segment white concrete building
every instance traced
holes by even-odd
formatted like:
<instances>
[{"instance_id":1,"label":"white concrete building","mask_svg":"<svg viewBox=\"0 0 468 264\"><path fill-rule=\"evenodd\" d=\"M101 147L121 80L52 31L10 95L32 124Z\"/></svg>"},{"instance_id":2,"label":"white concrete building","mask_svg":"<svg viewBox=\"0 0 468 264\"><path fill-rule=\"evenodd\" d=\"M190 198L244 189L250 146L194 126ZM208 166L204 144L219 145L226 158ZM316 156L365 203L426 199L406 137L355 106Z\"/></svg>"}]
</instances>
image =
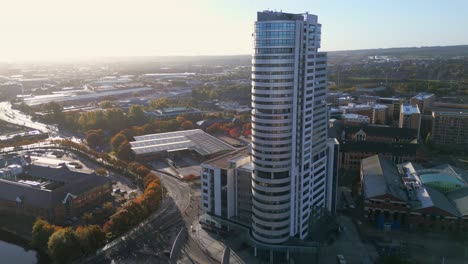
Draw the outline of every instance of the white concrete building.
<instances>
[{"instance_id":1,"label":"white concrete building","mask_svg":"<svg viewBox=\"0 0 468 264\"><path fill-rule=\"evenodd\" d=\"M269 244L281 244L293 237L304 239L309 235L308 227L310 218L320 214L326 207L327 167L327 109L325 100L327 95L327 60L326 53L318 52L320 46L321 26L318 22L317 16L309 14L291 14L279 12L266 11L258 13L254 35L254 51L252 59L252 160L253 164L252 185L252 235L257 241Z\"/></svg>"},{"instance_id":2,"label":"white concrete building","mask_svg":"<svg viewBox=\"0 0 468 264\"><path fill-rule=\"evenodd\" d=\"M248 224L251 219L251 174L252 172L250 158L246 147L207 161L201 164L201 179L202 209L206 214L205 223L220 229L229 230L229 226L223 226L221 222L212 220L210 216L218 217Z\"/></svg>"}]
</instances>

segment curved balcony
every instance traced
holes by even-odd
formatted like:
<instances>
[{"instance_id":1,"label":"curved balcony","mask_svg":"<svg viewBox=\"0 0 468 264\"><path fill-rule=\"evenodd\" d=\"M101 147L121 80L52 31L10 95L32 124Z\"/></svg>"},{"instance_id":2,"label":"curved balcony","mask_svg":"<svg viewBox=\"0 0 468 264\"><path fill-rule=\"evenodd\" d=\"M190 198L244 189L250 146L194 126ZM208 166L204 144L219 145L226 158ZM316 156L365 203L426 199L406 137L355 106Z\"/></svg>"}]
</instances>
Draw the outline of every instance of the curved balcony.
<instances>
[{"instance_id":1,"label":"curved balcony","mask_svg":"<svg viewBox=\"0 0 468 264\"><path fill-rule=\"evenodd\" d=\"M290 204L288 203L276 205L265 204L257 201L254 199L252 199L253 206L254 205L258 207L264 208L266 210L281 210L285 209L290 208Z\"/></svg>"},{"instance_id":2,"label":"curved balcony","mask_svg":"<svg viewBox=\"0 0 468 264\"><path fill-rule=\"evenodd\" d=\"M252 188L257 190L269 192L279 192L290 191L290 185L281 187L268 187L259 185L252 181ZM262 183L264 183L263 181Z\"/></svg>"},{"instance_id":3,"label":"curved balcony","mask_svg":"<svg viewBox=\"0 0 468 264\"><path fill-rule=\"evenodd\" d=\"M275 239L271 238L266 238L258 234L255 231L251 233L254 239L266 244L280 244L285 242L289 240L289 235L283 238L279 238ZM252 229L256 230L255 227ZM262 230L258 231L261 232L262 232ZM265 232L264 230L263 232ZM268 234L267 232L266 234Z\"/></svg>"},{"instance_id":4,"label":"curved balcony","mask_svg":"<svg viewBox=\"0 0 468 264\"><path fill-rule=\"evenodd\" d=\"M287 201L290 199L291 194L286 194L281 196L277 196L263 195L258 193L257 194L255 189L253 189L252 192L252 196L266 201L276 202Z\"/></svg>"},{"instance_id":5,"label":"curved balcony","mask_svg":"<svg viewBox=\"0 0 468 264\"><path fill-rule=\"evenodd\" d=\"M257 216L270 219L276 219L285 218L289 216L290 214L290 212L288 211L280 213L269 213L260 211L254 208L252 208L252 213Z\"/></svg>"},{"instance_id":6,"label":"curved balcony","mask_svg":"<svg viewBox=\"0 0 468 264\"><path fill-rule=\"evenodd\" d=\"M253 221L257 223L265 226L274 227L281 227L287 225L289 225L289 219L287 219L283 221L278 222L272 221L264 221L259 219L254 215L252 215L252 217Z\"/></svg>"}]
</instances>

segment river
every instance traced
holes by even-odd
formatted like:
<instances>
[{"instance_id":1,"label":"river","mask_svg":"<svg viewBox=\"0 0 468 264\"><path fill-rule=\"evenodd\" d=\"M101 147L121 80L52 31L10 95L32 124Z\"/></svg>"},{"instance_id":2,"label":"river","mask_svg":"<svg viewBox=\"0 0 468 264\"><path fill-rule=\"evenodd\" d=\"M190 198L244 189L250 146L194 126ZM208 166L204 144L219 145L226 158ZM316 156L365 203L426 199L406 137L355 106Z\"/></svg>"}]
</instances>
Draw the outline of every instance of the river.
<instances>
[{"instance_id":1,"label":"river","mask_svg":"<svg viewBox=\"0 0 468 264\"><path fill-rule=\"evenodd\" d=\"M50 263L50 259L46 255L41 253L34 250L29 247L28 242L9 233L0 230L0 263L30 264L36 263L41 264Z\"/></svg>"}]
</instances>

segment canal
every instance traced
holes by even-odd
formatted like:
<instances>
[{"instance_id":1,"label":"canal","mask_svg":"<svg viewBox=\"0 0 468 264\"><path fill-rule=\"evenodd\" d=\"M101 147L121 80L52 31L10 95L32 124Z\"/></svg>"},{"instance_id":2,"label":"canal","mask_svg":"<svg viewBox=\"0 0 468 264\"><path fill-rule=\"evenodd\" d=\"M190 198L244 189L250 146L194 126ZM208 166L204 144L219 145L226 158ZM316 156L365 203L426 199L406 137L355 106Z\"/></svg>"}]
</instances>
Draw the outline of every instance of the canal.
<instances>
[{"instance_id":1,"label":"canal","mask_svg":"<svg viewBox=\"0 0 468 264\"><path fill-rule=\"evenodd\" d=\"M50 259L46 255L39 252L35 250L30 247L28 241L22 239L14 235L4 231L0 230L0 263L30 264L35 264L33 263L41 264L50 263Z\"/></svg>"}]
</instances>

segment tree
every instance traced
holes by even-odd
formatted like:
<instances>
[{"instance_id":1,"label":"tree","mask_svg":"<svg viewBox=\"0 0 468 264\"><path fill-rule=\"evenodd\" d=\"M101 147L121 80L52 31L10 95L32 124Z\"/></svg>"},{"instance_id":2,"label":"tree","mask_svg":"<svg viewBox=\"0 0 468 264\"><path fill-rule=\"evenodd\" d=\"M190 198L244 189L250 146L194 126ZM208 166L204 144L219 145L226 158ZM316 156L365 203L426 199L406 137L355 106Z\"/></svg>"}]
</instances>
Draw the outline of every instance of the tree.
<instances>
[{"instance_id":1,"label":"tree","mask_svg":"<svg viewBox=\"0 0 468 264\"><path fill-rule=\"evenodd\" d=\"M94 147L101 145L102 145L103 141L103 136L93 132L89 133L89 131L86 136L86 141L89 146Z\"/></svg>"},{"instance_id":2,"label":"tree","mask_svg":"<svg viewBox=\"0 0 468 264\"><path fill-rule=\"evenodd\" d=\"M113 131L117 131L121 129L126 127L128 125L128 121L126 116L124 112L120 109L108 109L105 114L106 118L106 122L109 128Z\"/></svg>"},{"instance_id":3,"label":"tree","mask_svg":"<svg viewBox=\"0 0 468 264\"><path fill-rule=\"evenodd\" d=\"M84 112L80 114L80 118L78 120L79 125L81 129L90 129L105 128L107 124L106 123L106 117L104 111L100 110L95 111L85 112Z\"/></svg>"},{"instance_id":4,"label":"tree","mask_svg":"<svg viewBox=\"0 0 468 264\"><path fill-rule=\"evenodd\" d=\"M186 119L184 116L180 115L176 117L176 121L179 123L182 123L187 120Z\"/></svg>"},{"instance_id":5,"label":"tree","mask_svg":"<svg viewBox=\"0 0 468 264\"><path fill-rule=\"evenodd\" d=\"M119 133L112 137L111 142L112 149L115 151L119 149L118 148L124 143L129 141L128 140L127 137L123 134L121 133Z\"/></svg>"},{"instance_id":6,"label":"tree","mask_svg":"<svg viewBox=\"0 0 468 264\"><path fill-rule=\"evenodd\" d=\"M146 119L144 112L141 106L139 105L133 105L129 108L129 112L128 116L131 124L134 125L138 125L144 123L145 123Z\"/></svg>"},{"instance_id":7,"label":"tree","mask_svg":"<svg viewBox=\"0 0 468 264\"><path fill-rule=\"evenodd\" d=\"M151 108L155 109L159 109L168 107L169 105L169 99L166 97L162 97L164 98L160 98L153 100L151 100L149 104Z\"/></svg>"},{"instance_id":8,"label":"tree","mask_svg":"<svg viewBox=\"0 0 468 264\"><path fill-rule=\"evenodd\" d=\"M191 121L187 120L185 122L184 120L181 124L181 129L186 130L192 129L194 128L194 124Z\"/></svg>"},{"instance_id":9,"label":"tree","mask_svg":"<svg viewBox=\"0 0 468 264\"><path fill-rule=\"evenodd\" d=\"M94 218L93 213L87 212L88 213L84 213L82 218L83 220L86 224L90 224L94 222Z\"/></svg>"},{"instance_id":10,"label":"tree","mask_svg":"<svg viewBox=\"0 0 468 264\"><path fill-rule=\"evenodd\" d=\"M230 137L234 138L238 138L240 135L240 130L237 128L233 128L229 130L229 133Z\"/></svg>"},{"instance_id":11,"label":"tree","mask_svg":"<svg viewBox=\"0 0 468 264\"><path fill-rule=\"evenodd\" d=\"M96 170L95 168L95 173L102 176L106 176L107 174L107 170L103 168L97 168Z\"/></svg>"},{"instance_id":12,"label":"tree","mask_svg":"<svg viewBox=\"0 0 468 264\"><path fill-rule=\"evenodd\" d=\"M116 154L118 158L123 160L128 161L133 159L134 155L132 151L130 143L126 141L127 142L125 142L119 146L119 147Z\"/></svg>"},{"instance_id":13,"label":"tree","mask_svg":"<svg viewBox=\"0 0 468 264\"><path fill-rule=\"evenodd\" d=\"M109 219L104 226L104 230L106 233L110 233L111 236L117 236L124 233L132 227L131 222L130 215L128 211L124 209L120 209L114 214Z\"/></svg>"},{"instance_id":14,"label":"tree","mask_svg":"<svg viewBox=\"0 0 468 264\"><path fill-rule=\"evenodd\" d=\"M63 108L57 102L53 101L48 103L47 103L42 106L42 111L46 113L45 120L50 123L62 124L64 123L64 119Z\"/></svg>"},{"instance_id":15,"label":"tree","mask_svg":"<svg viewBox=\"0 0 468 264\"><path fill-rule=\"evenodd\" d=\"M53 260L57 263L69 263L80 255L80 244L78 239L74 231L70 228L63 228L53 233L50 237L48 243L48 250L49 254Z\"/></svg>"},{"instance_id":16,"label":"tree","mask_svg":"<svg viewBox=\"0 0 468 264\"><path fill-rule=\"evenodd\" d=\"M105 244L106 235L99 226L95 225L90 225L88 226L79 226L75 231L76 236L79 242L81 248L84 253L88 254L92 253Z\"/></svg>"},{"instance_id":17,"label":"tree","mask_svg":"<svg viewBox=\"0 0 468 264\"><path fill-rule=\"evenodd\" d=\"M56 226L49 223L45 220L39 218L34 222L32 230L32 246L46 252L48 248L48 241L51 235L59 229L60 228Z\"/></svg>"},{"instance_id":18,"label":"tree","mask_svg":"<svg viewBox=\"0 0 468 264\"><path fill-rule=\"evenodd\" d=\"M111 101L107 100L103 101L99 104L99 107L104 109L113 108L114 106L114 105Z\"/></svg>"}]
</instances>

